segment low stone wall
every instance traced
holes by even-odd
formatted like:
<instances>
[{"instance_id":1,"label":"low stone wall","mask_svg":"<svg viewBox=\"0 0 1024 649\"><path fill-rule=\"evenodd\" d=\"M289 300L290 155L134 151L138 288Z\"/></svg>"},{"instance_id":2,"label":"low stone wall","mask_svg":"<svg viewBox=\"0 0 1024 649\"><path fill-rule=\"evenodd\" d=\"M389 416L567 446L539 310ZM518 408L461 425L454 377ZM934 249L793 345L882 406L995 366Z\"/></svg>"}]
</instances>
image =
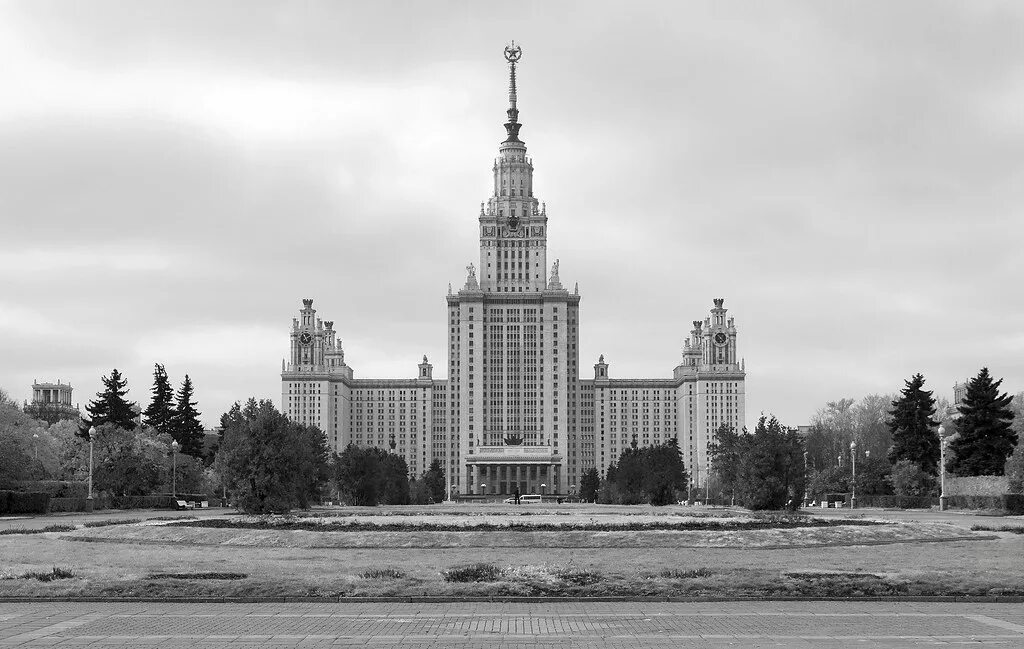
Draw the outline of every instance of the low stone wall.
<instances>
[{"instance_id":1,"label":"low stone wall","mask_svg":"<svg viewBox=\"0 0 1024 649\"><path fill-rule=\"evenodd\" d=\"M963 477L946 475L946 494L950 496L1000 496L1008 492L1009 483L1007 476L975 476Z\"/></svg>"}]
</instances>

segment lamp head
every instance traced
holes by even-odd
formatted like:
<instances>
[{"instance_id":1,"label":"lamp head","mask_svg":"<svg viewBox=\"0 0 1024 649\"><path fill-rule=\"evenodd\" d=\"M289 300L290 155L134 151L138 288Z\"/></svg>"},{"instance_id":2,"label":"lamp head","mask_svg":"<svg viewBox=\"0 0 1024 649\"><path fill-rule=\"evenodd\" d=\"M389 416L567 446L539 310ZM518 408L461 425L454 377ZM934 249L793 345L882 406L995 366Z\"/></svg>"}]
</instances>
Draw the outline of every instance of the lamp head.
<instances>
[{"instance_id":1,"label":"lamp head","mask_svg":"<svg viewBox=\"0 0 1024 649\"><path fill-rule=\"evenodd\" d=\"M851 451L853 451L855 450L857 445L856 442L857 441L851 441L850 446Z\"/></svg>"},{"instance_id":2,"label":"lamp head","mask_svg":"<svg viewBox=\"0 0 1024 649\"><path fill-rule=\"evenodd\" d=\"M173 451L177 451L179 447L179 443L175 440L173 440L171 446Z\"/></svg>"},{"instance_id":3,"label":"lamp head","mask_svg":"<svg viewBox=\"0 0 1024 649\"><path fill-rule=\"evenodd\" d=\"M96 428L95 426L91 426L88 431L88 434L91 441L95 436L97 432Z\"/></svg>"},{"instance_id":4,"label":"lamp head","mask_svg":"<svg viewBox=\"0 0 1024 649\"><path fill-rule=\"evenodd\" d=\"M939 436L943 438L945 431L945 427L942 425L940 425L937 431Z\"/></svg>"}]
</instances>

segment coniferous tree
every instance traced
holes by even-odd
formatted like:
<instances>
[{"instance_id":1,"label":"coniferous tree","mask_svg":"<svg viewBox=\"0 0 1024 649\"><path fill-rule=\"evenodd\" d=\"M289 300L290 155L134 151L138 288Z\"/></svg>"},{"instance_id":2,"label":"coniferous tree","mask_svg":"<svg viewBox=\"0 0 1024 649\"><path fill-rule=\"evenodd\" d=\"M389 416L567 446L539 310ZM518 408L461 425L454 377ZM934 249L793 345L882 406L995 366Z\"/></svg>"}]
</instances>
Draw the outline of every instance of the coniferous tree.
<instances>
[{"instance_id":1,"label":"coniferous tree","mask_svg":"<svg viewBox=\"0 0 1024 649\"><path fill-rule=\"evenodd\" d=\"M147 425L152 427L159 433L171 434L173 429L173 418L175 413L174 404L174 393L169 382L167 374L162 364L155 364L154 375L154 382L152 390L152 401L143 413L144 420Z\"/></svg>"},{"instance_id":2,"label":"coniferous tree","mask_svg":"<svg viewBox=\"0 0 1024 649\"><path fill-rule=\"evenodd\" d=\"M104 424L112 424L120 428L130 431L136 428L136 404L125 399L128 392L127 380L122 377L119 371L115 367L109 377L105 376L101 379L105 389L97 394L97 398L89 403L86 407L89 416L83 419L83 423L78 433L82 437L88 439L88 429L93 426L98 428Z\"/></svg>"},{"instance_id":3,"label":"coniferous tree","mask_svg":"<svg viewBox=\"0 0 1024 649\"><path fill-rule=\"evenodd\" d=\"M597 500L598 494L600 487L600 476L596 467L590 467L583 472L580 481L580 499L586 502L593 502Z\"/></svg>"},{"instance_id":4,"label":"coniferous tree","mask_svg":"<svg viewBox=\"0 0 1024 649\"><path fill-rule=\"evenodd\" d=\"M220 472L243 511L254 513L286 512L293 507L306 508L320 496L328 478L328 451L323 433L313 426L306 426L293 422L275 408L272 402L250 399L236 417L229 418L229 424L224 436L224 443L216 461L216 469Z\"/></svg>"},{"instance_id":5,"label":"coniferous tree","mask_svg":"<svg viewBox=\"0 0 1024 649\"><path fill-rule=\"evenodd\" d=\"M194 389L190 378L187 373L177 395L177 402L171 424L171 434L181 447L181 452L198 458L202 457L204 438L204 429L199 419L200 413L196 409L197 403L192 400Z\"/></svg>"},{"instance_id":6,"label":"coniferous tree","mask_svg":"<svg viewBox=\"0 0 1024 649\"><path fill-rule=\"evenodd\" d=\"M950 443L955 458L948 464L952 473L964 476L991 475L1003 475L1005 463L1017 444L1018 436L1011 426L1014 415L1009 406L1013 398L1005 393L998 394L1002 380L993 381L987 368L983 368L977 376L969 381L964 398L958 409L962 417L957 421L959 436Z\"/></svg>"},{"instance_id":7,"label":"coniferous tree","mask_svg":"<svg viewBox=\"0 0 1024 649\"><path fill-rule=\"evenodd\" d=\"M745 434L738 437L738 463L736 479L736 498L742 505L751 509L769 509L796 508L800 502L804 493L805 479L803 461L804 443L795 430L783 427L774 416L768 417L762 414L752 434Z\"/></svg>"},{"instance_id":8,"label":"coniferous tree","mask_svg":"<svg viewBox=\"0 0 1024 649\"><path fill-rule=\"evenodd\" d=\"M893 408L889 413L890 417L886 422L892 434L893 444L889 452L889 460L893 465L901 460L908 460L918 465L924 470L934 475L938 473L938 464L940 456L940 443L937 432L938 423L933 417L936 411L932 391L923 391L924 377L919 373L907 380L899 398L892 402Z\"/></svg>"},{"instance_id":9,"label":"coniferous tree","mask_svg":"<svg viewBox=\"0 0 1024 649\"><path fill-rule=\"evenodd\" d=\"M439 503L444 501L447 491L446 481L442 463L439 458L434 458L431 462L428 470L424 473L423 480L425 484L428 498L432 503Z\"/></svg>"}]
</instances>

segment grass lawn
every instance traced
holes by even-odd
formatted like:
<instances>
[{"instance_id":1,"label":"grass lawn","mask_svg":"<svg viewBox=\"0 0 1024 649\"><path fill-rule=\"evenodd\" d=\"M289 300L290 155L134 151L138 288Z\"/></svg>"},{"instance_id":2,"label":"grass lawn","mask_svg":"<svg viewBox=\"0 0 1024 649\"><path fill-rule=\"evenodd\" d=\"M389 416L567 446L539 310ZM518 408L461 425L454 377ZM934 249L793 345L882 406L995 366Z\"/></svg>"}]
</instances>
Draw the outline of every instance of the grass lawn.
<instances>
[{"instance_id":1,"label":"grass lawn","mask_svg":"<svg viewBox=\"0 0 1024 649\"><path fill-rule=\"evenodd\" d=\"M976 531L945 523L889 522L879 525L786 526L757 529L613 529L624 522L671 525L706 518L685 508L624 508L597 506L508 512L499 508L450 506L336 510L319 519L329 529L338 522L360 520L358 531L281 530L278 526L194 527L155 521L130 522L63 531L0 535L0 596L196 596L225 597L296 596L663 596L694 597L1024 594L1024 536L1010 532ZM732 511L707 520L716 523L759 519ZM472 530L481 520L500 529ZM543 524L542 531L528 529L530 520ZM566 530L551 531L552 523L565 525ZM417 524L403 529L403 520Z\"/></svg>"}]
</instances>

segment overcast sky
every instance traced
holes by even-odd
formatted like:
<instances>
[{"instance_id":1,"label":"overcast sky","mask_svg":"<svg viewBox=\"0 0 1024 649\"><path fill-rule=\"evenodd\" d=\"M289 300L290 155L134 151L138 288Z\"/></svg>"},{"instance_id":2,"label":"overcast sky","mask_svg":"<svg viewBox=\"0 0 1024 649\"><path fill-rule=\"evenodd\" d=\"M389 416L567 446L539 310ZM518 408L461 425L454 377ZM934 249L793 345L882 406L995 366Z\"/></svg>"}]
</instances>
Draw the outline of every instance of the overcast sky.
<instances>
[{"instance_id":1,"label":"overcast sky","mask_svg":"<svg viewBox=\"0 0 1024 649\"><path fill-rule=\"evenodd\" d=\"M507 68L501 50L513 37L525 50L518 74L521 132L535 163L535 194L549 209L549 261L559 257L562 282L581 287L580 362L584 377L603 352L613 377L670 377L693 319L703 318L717 296L735 317L747 370L747 423L766 410L790 425L804 424L827 400L897 391L910 374L921 371L938 395L951 396L952 384L988 366L1010 392L1024 390L1024 212L1024 4L1017 2L539 3L428 2L25 2L0 4L0 388L28 400L33 379L71 381L83 407L114 366L128 376L132 398L148 404L154 362L164 363L175 385L191 374L205 423L212 426L231 402L253 396L280 399L280 366L301 298L314 298L319 316L335 322L357 378L413 377L424 353L445 376L446 286L465 282L465 265L478 259L476 219L488 192L507 102Z\"/></svg>"}]
</instances>

